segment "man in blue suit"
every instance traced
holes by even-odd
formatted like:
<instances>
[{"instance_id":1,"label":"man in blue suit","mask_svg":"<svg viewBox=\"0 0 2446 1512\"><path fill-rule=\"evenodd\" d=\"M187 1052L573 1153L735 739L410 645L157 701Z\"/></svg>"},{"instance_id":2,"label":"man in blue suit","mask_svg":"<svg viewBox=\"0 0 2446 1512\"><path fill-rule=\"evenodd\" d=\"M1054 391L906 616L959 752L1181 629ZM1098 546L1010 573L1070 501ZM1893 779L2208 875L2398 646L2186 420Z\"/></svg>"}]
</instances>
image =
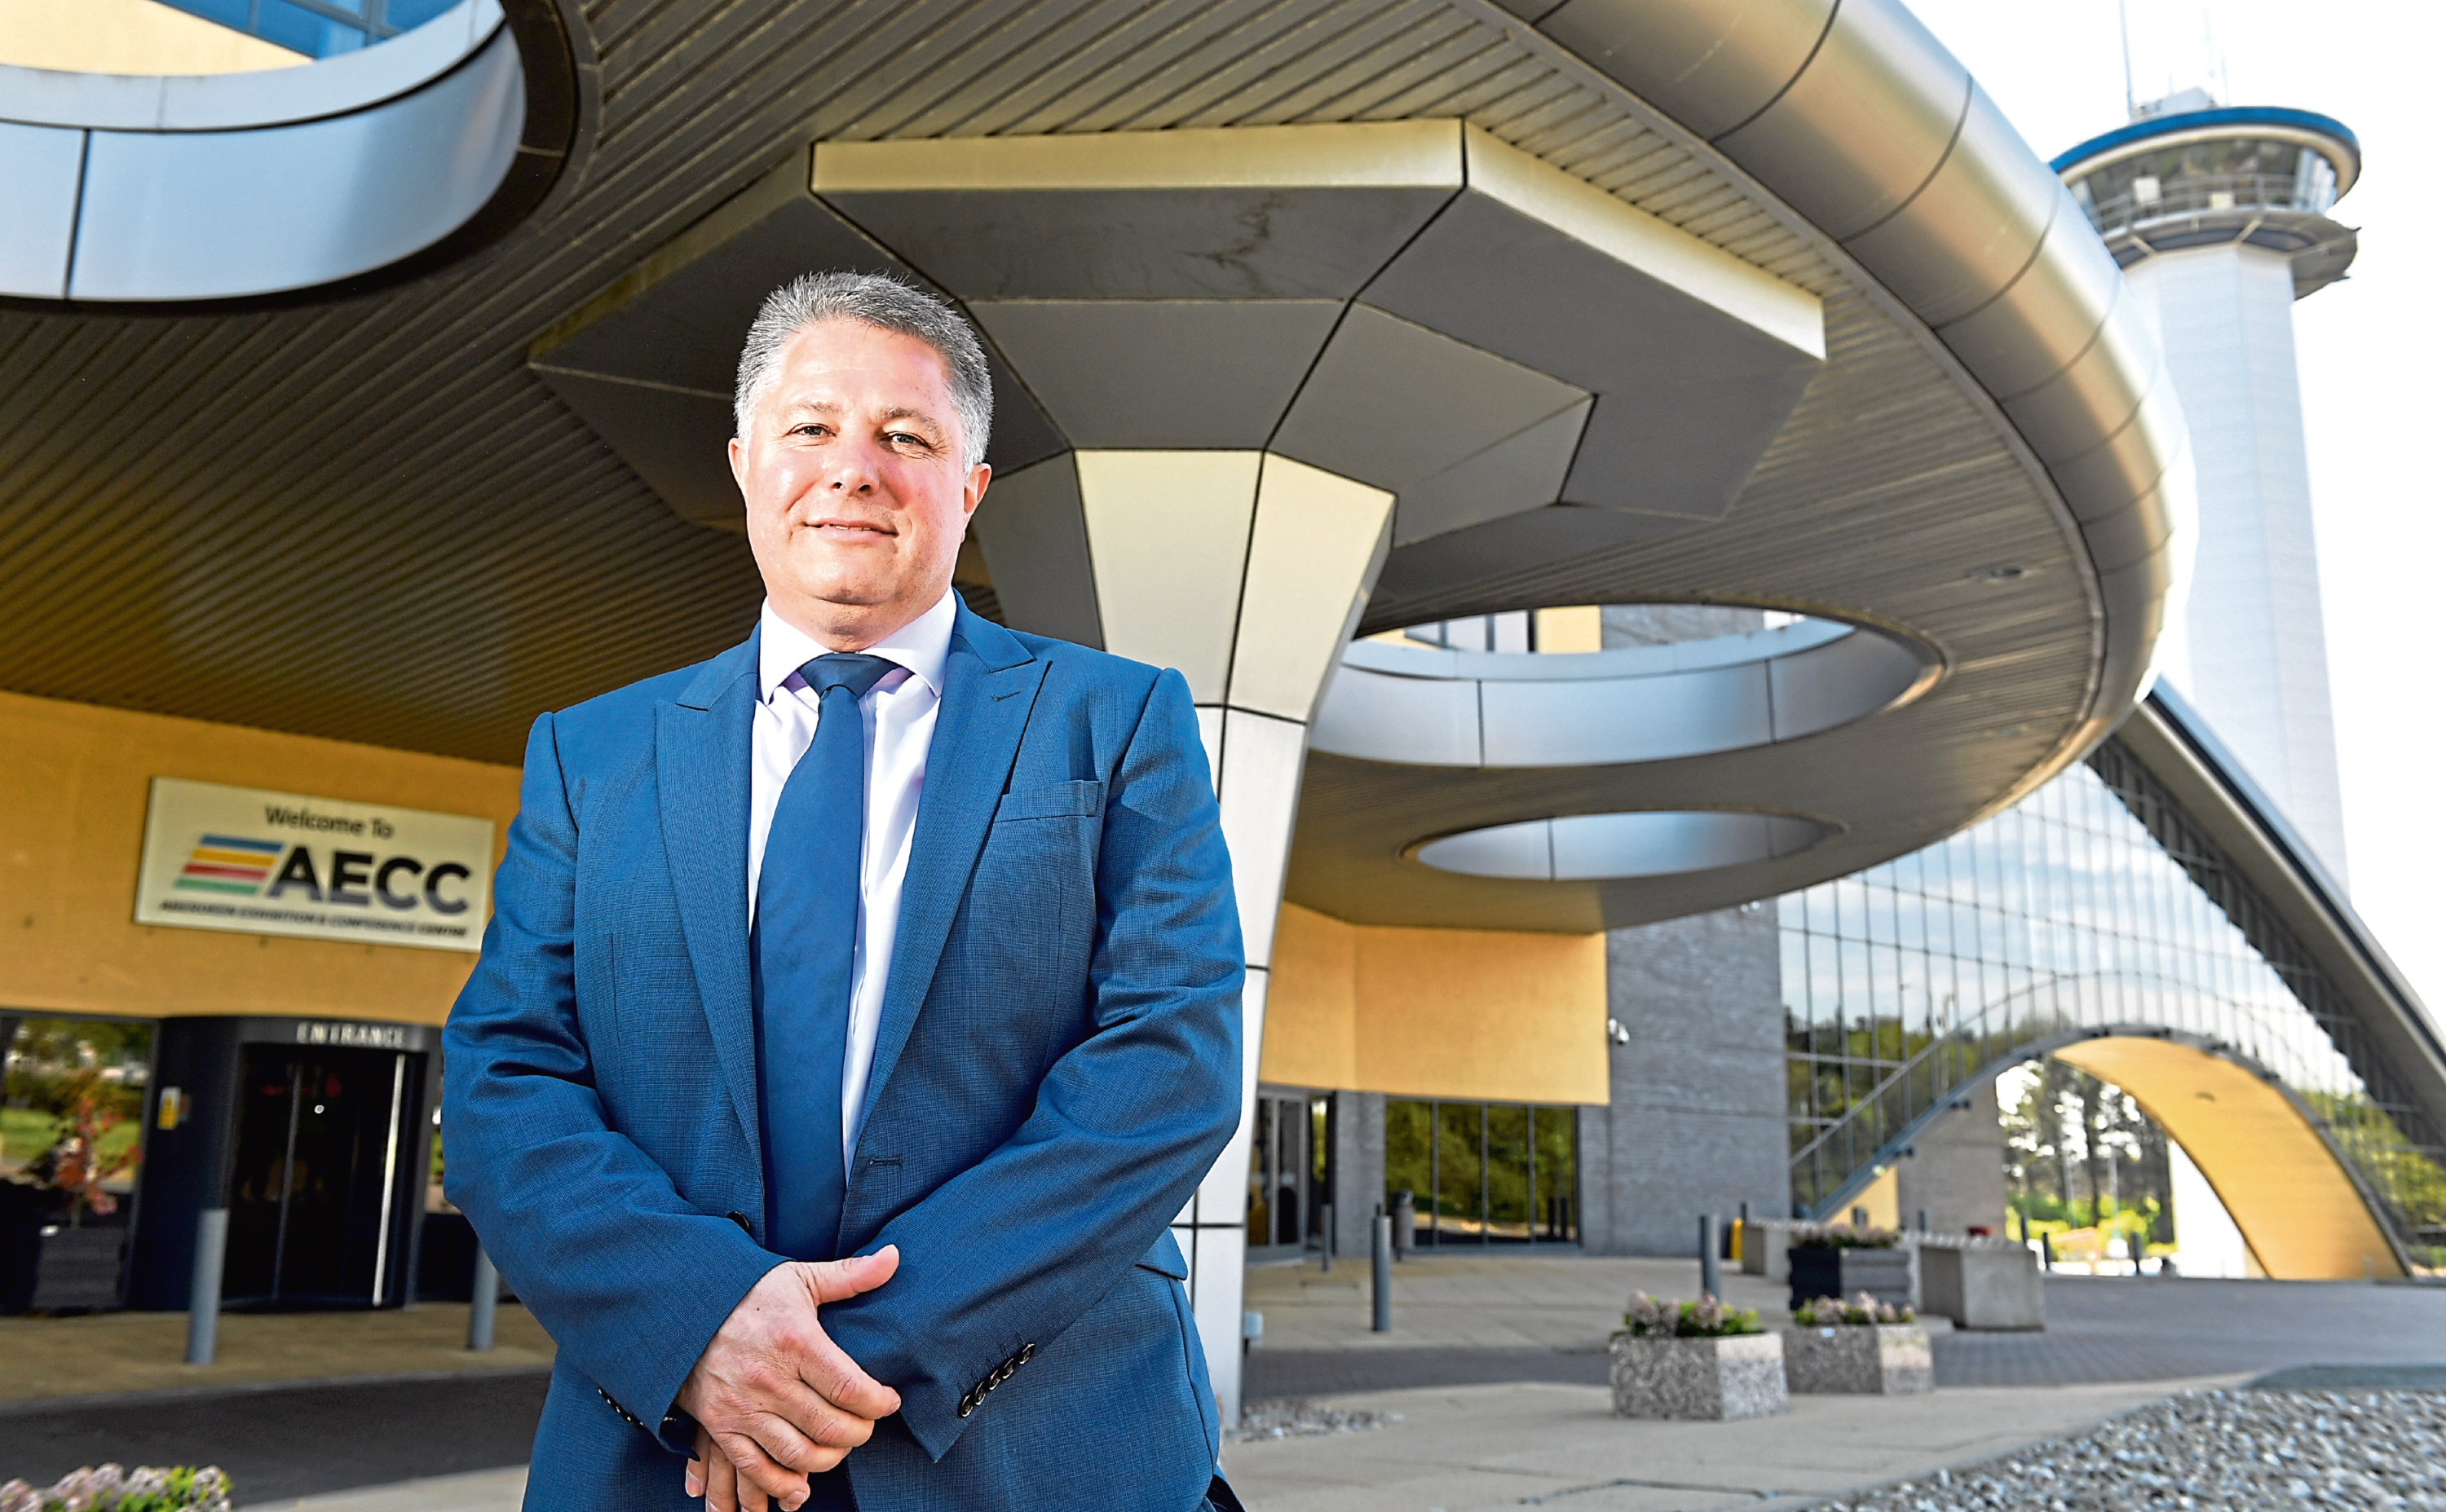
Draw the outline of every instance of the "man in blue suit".
<instances>
[{"instance_id":1,"label":"man in blue suit","mask_svg":"<svg viewBox=\"0 0 2446 1512\"><path fill-rule=\"evenodd\" d=\"M559 1349L528 1480L527 1507L608 1512L650 1506L1024 1509L1187 1512L1231 1497L1215 1475L1220 1428L1169 1223L1227 1142L1239 1115L1241 947L1224 843L1189 693L1178 674L993 625L950 589L956 551L987 486L990 391L977 337L949 305L894 280L829 273L798 280L767 299L743 354L732 459L767 598L756 633L721 656L537 719L482 954L444 1032L448 1192Z\"/></svg>"}]
</instances>

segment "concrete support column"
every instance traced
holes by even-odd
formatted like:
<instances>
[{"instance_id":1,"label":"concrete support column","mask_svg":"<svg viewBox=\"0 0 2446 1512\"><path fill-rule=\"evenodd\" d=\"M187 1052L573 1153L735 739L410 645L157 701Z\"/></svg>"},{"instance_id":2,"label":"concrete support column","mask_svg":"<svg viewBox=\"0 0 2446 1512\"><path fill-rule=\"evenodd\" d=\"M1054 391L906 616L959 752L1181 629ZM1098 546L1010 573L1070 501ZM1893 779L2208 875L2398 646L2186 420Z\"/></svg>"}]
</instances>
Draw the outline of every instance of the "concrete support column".
<instances>
[{"instance_id":1,"label":"concrete support column","mask_svg":"<svg viewBox=\"0 0 2446 1512\"><path fill-rule=\"evenodd\" d=\"M994 482L975 528L1010 624L1179 670L1195 702L1230 848L1249 971L1244 999L1241 1128L1174 1225L1191 1264L1191 1298L1226 1422L1237 1419L1249 1149L1270 959L1309 721L1389 550L1393 495L1286 457L1251 450L1078 450Z\"/></svg>"},{"instance_id":2,"label":"concrete support column","mask_svg":"<svg viewBox=\"0 0 2446 1512\"><path fill-rule=\"evenodd\" d=\"M1343 1091L1332 1093L1334 1148L1331 1155L1336 1256L1346 1260L1366 1255L1371 1240L1370 1223L1378 1206L1385 1202L1384 1095L1380 1093Z\"/></svg>"}]
</instances>

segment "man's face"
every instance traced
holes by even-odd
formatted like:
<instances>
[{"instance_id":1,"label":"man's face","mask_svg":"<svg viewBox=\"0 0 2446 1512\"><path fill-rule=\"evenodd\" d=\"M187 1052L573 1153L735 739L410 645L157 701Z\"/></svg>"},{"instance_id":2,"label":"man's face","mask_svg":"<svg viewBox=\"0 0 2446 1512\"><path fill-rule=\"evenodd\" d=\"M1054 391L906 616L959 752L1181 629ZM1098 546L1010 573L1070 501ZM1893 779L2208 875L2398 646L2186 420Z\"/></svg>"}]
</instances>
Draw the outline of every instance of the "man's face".
<instances>
[{"instance_id":1,"label":"man's face","mask_svg":"<svg viewBox=\"0 0 2446 1512\"><path fill-rule=\"evenodd\" d=\"M749 541L774 607L785 620L838 650L859 649L930 609L947 588L966 526L985 492L990 469L962 464L965 439L950 399L946 364L931 347L914 338L845 319L803 327L783 348L778 376L754 407L746 436L730 441L729 458L743 498Z\"/></svg>"}]
</instances>

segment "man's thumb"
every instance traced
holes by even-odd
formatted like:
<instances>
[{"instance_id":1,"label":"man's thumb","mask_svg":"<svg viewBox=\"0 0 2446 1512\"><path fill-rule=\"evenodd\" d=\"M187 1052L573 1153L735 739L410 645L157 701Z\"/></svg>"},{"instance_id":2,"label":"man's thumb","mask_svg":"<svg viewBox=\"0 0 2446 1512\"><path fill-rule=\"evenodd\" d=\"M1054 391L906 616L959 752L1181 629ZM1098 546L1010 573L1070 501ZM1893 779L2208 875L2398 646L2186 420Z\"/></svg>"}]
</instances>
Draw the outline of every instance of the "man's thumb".
<instances>
[{"instance_id":1,"label":"man's thumb","mask_svg":"<svg viewBox=\"0 0 2446 1512\"><path fill-rule=\"evenodd\" d=\"M837 1301L880 1287L895 1274L899 1259L896 1245L889 1245L875 1254L825 1262L815 1262L808 1267L811 1282L818 1302Z\"/></svg>"}]
</instances>

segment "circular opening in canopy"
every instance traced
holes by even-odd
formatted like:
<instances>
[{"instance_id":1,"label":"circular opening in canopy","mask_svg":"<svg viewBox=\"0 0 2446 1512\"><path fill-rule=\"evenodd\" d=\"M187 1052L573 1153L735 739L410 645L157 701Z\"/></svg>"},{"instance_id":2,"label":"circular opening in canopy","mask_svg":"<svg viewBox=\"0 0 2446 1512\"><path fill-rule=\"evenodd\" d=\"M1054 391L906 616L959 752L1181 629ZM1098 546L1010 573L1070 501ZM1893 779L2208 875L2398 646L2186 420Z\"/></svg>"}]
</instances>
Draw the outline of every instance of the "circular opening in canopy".
<instances>
[{"instance_id":1,"label":"circular opening in canopy","mask_svg":"<svg viewBox=\"0 0 2446 1512\"><path fill-rule=\"evenodd\" d=\"M1512 823L1443 836L1419 846L1412 854L1421 865L1462 875L1510 880L1577 882L1655 877L1766 862L1800 852L1834 832L1831 826L1789 815L1699 811L1622 812L1566 816Z\"/></svg>"}]
</instances>

